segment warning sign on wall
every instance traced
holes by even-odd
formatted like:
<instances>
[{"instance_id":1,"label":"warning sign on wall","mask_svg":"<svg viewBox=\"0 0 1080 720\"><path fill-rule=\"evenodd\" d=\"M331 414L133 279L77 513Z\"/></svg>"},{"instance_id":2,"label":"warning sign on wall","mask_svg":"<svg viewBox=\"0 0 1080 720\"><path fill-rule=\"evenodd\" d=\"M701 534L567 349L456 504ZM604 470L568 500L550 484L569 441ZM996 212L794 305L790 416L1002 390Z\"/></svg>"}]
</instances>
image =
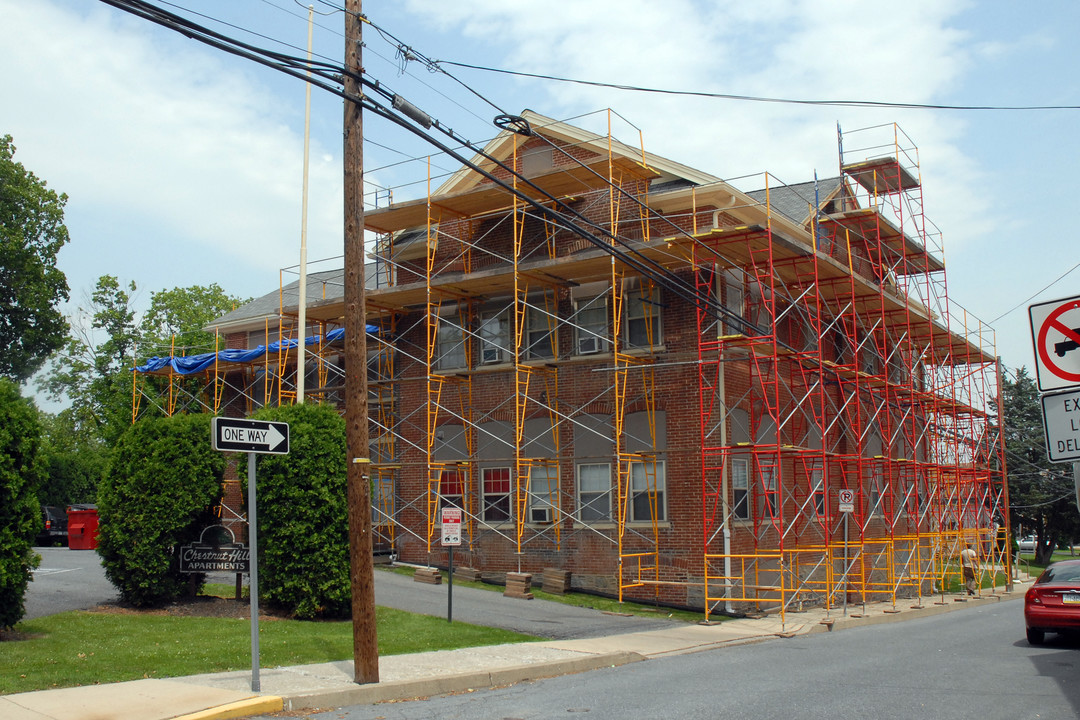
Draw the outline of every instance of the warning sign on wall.
<instances>
[{"instance_id":1,"label":"warning sign on wall","mask_svg":"<svg viewBox=\"0 0 1080 720\"><path fill-rule=\"evenodd\" d=\"M1046 391L1080 387L1080 296L1030 305L1029 312L1034 348L1038 386L1041 391Z\"/></svg>"}]
</instances>

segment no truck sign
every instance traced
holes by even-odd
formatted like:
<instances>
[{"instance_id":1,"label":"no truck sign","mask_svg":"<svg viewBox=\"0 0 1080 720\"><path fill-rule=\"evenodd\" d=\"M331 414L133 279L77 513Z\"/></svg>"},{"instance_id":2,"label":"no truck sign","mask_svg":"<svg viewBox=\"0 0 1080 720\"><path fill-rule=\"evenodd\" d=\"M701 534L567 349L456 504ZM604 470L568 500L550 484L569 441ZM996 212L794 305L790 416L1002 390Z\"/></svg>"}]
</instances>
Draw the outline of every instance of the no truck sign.
<instances>
[{"instance_id":1,"label":"no truck sign","mask_svg":"<svg viewBox=\"0 0 1080 720\"><path fill-rule=\"evenodd\" d=\"M1030 305L1029 312L1036 363L1038 387L1043 392L1080 386L1080 296Z\"/></svg>"}]
</instances>

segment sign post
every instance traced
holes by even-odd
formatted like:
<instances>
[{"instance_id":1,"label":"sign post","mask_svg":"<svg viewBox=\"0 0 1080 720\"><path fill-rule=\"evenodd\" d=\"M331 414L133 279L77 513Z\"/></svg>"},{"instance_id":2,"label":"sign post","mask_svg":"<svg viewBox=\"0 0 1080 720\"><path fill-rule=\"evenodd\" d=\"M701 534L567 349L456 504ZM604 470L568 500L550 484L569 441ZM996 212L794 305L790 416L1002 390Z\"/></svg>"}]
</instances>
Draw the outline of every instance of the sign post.
<instances>
[{"instance_id":1,"label":"sign post","mask_svg":"<svg viewBox=\"0 0 1080 720\"><path fill-rule=\"evenodd\" d=\"M212 419L212 445L215 450L248 452L248 533L250 558L249 575L249 587L251 620L252 692L259 692L261 688L259 673L260 659L258 623L258 586L256 490L256 454L289 454L289 427L288 423L217 417Z\"/></svg>"},{"instance_id":2,"label":"sign post","mask_svg":"<svg viewBox=\"0 0 1080 720\"><path fill-rule=\"evenodd\" d=\"M1052 462L1072 462L1077 495L1077 506L1080 510L1080 295L1028 306L1035 356L1038 387L1043 392L1062 390L1068 391L1041 396L1048 458Z\"/></svg>"},{"instance_id":3,"label":"sign post","mask_svg":"<svg viewBox=\"0 0 1080 720\"><path fill-rule=\"evenodd\" d=\"M461 508L448 506L442 508L441 514L442 540L442 545L448 548L448 622L452 623L453 555L454 547L461 545L461 530L462 512Z\"/></svg>"},{"instance_id":4,"label":"sign post","mask_svg":"<svg viewBox=\"0 0 1080 720\"><path fill-rule=\"evenodd\" d=\"M849 518L851 513L854 512L854 491L850 489L841 489L838 494L839 506L839 510L844 516L844 584L845 588L843 604L843 614L847 616L847 588L849 580L850 570L850 563L848 555L849 527Z\"/></svg>"}]
</instances>

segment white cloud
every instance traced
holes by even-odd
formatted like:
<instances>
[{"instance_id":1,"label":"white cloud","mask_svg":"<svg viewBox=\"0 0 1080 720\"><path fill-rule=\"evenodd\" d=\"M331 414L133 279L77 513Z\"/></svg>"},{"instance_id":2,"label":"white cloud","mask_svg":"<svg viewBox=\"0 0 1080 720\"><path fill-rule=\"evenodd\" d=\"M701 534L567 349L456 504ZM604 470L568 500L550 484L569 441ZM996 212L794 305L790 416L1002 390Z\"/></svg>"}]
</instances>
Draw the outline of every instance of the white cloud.
<instances>
[{"instance_id":1,"label":"white cloud","mask_svg":"<svg viewBox=\"0 0 1080 720\"><path fill-rule=\"evenodd\" d=\"M265 279L278 267L293 263L299 238L302 138L288 126L301 106L301 92L292 108L281 105L255 74L178 35L150 30L147 24L98 5L72 7L46 2L25 3L0 0L0 10L5 20L5 41L0 48L0 64L9 70L0 77L0 94L20 101L18 113L6 113L4 132L14 134L20 161L70 196L69 217L91 214L111 230L109 238L73 233L72 248L63 254L81 265L67 270L75 285L88 283L82 272L121 274L146 282L152 268L83 267L104 254L90 251L96 244L125 245L133 258L146 254L146 243L154 246L153 258L162 265L188 263L216 269L216 280L229 287L224 269L254 268ZM314 202L309 235L340 245L340 162L325 161L312 163L312 190L331 202ZM314 157L333 157L315 143ZM178 278L173 284L194 284L196 280Z\"/></svg>"}]
</instances>

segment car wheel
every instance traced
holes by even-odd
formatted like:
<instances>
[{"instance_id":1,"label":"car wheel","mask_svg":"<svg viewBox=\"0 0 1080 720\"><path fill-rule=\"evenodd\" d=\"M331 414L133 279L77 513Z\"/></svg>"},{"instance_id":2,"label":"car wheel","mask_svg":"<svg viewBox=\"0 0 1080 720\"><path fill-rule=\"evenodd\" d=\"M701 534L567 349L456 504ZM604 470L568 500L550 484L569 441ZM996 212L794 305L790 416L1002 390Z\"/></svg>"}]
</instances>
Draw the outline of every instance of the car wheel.
<instances>
[{"instance_id":1,"label":"car wheel","mask_svg":"<svg viewBox=\"0 0 1080 720\"><path fill-rule=\"evenodd\" d=\"M1031 628L1027 628L1026 632L1027 640L1032 645L1041 645L1045 639L1045 632L1042 630Z\"/></svg>"}]
</instances>

